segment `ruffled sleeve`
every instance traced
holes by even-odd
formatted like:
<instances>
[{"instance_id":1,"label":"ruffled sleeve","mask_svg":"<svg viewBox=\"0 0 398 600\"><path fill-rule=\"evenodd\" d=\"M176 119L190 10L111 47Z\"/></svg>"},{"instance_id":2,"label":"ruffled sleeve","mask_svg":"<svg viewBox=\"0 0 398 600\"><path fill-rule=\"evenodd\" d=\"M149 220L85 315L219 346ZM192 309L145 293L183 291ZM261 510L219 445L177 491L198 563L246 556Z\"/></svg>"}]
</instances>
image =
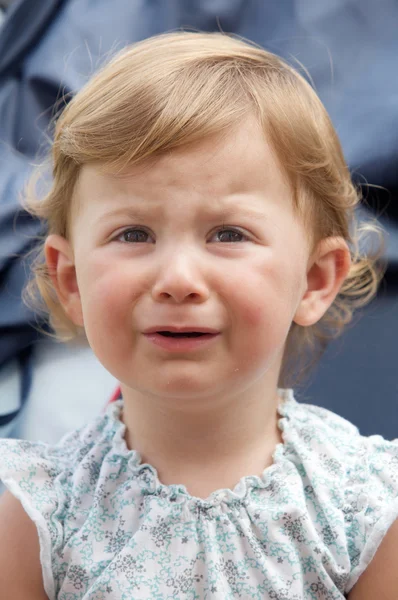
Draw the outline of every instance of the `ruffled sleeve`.
<instances>
[{"instance_id":1,"label":"ruffled sleeve","mask_svg":"<svg viewBox=\"0 0 398 600\"><path fill-rule=\"evenodd\" d=\"M44 588L50 600L55 599L55 587L52 569L52 553L61 547L63 538L62 515L65 508L65 498L61 491L60 486L55 483L61 474L64 468L62 461L56 461L48 455L48 448L45 444L16 440L0 440L0 454L1 458L0 471L0 479L8 490L19 500L30 519L35 523L38 533L40 548L40 558L42 566Z\"/></svg>"},{"instance_id":2,"label":"ruffled sleeve","mask_svg":"<svg viewBox=\"0 0 398 600\"><path fill-rule=\"evenodd\" d=\"M21 503L28 516L36 526L39 539L44 588L50 600L55 600L60 581L63 575L59 562L66 539L71 533L71 505L74 501L76 468L84 458L92 453L95 445L94 441L99 438L106 451L113 434L112 423L105 417L101 417L90 424L65 436L56 446L20 440L0 440L0 479L4 485ZM98 463L92 462L93 468Z\"/></svg>"},{"instance_id":3,"label":"ruffled sleeve","mask_svg":"<svg viewBox=\"0 0 398 600\"><path fill-rule=\"evenodd\" d=\"M128 459L130 455L125 446L123 437L125 425L118 419L122 403L114 403L105 413L85 426L64 436L56 446L19 440L0 440L0 479L7 489L19 500L30 519L35 523L38 534L44 587L49 600L56 600L66 574L67 562L64 555L65 547L76 532L82 528L93 500L99 478L103 484L110 469L116 470L120 462L114 460L114 449L121 448Z\"/></svg>"},{"instance_id":4,"label":"ruffled sleeve","mask_svg":"<svg viewBox=\"0 0 398 600\"><path fill-rule=\"evenodd\" d=\"M345 495L345 505L343 509L346 526L347 543L352 567L346 586L346 594L350 591L373 558L379 546L390 527L398 517L398 440L392 441L385 440L379 435L369 437L360 437L354 445L347 461L347 475Z\"/></svg>"},{"instance_id":5,"label":"ruffled sleeve","mask_svg":"<svg viewBox=\"0 0 398 600\"><path fill-rule=\"evenodd\" d=\"M303 479L303 483L311 513L316 518L312 521L317 532L316 545L323 550L322 564L343 594L347 594L352 588L370 563L387 532L398 516L398 440L388 441L379 436L363 437L355 426L340 416L320 407L295 402L292 398L287 398L282 409L284 418L281 427L285 439L284 454L296 467Z\"/></svg>"}]
</instances>

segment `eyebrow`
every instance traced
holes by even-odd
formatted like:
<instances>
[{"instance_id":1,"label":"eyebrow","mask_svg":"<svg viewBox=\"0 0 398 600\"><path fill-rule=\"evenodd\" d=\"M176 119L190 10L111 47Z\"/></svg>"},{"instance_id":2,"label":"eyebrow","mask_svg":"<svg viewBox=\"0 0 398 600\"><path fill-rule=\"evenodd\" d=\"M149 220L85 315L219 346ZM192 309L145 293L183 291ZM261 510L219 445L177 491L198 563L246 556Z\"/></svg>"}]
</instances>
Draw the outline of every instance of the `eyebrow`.
<instances>
[{"instance_id":1,"label":"eyebrow","mask_svg":"<svg viewBox=\"0 0 398 600\"><path fill-rule=\"evenodd\" d=\"M204 208L200 211L206 218L238 218L247 217L258 220L267 218L264 212L253 207L245 206L239 207L226 205L228 206L220 206L216 208L208 207ZM154 206L147 207L135 206L125 206L115 209L111 209L100 215L97 222L101 222L109 218L123 216L135 220L147 219L153 216L156 209ZM157 215L161 218L162 218L162 215Z\"/></svg>"}]
</instances>

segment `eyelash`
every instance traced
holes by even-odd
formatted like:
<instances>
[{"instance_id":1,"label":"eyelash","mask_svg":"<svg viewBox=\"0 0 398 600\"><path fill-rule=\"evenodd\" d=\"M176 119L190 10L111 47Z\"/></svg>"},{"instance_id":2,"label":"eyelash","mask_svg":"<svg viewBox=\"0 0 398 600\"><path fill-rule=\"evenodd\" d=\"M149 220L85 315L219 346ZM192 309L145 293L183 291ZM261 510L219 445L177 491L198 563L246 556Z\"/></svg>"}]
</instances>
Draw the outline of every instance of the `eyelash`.
<instances>
[{"instance_id":1,"label":"eyelash","mask_svg":"<svg viewBox=\"0 0 398 600\"><path fill-rule=\"evenodd\" d=\"M137 244L146 243L148 242L129 242L120 240L124 236L128 233L133 232L143 232L148 235L150 235L146 229L142 227L132 227L127 229L126 229L119 234L115 239L115 241L121 241L121 243L129 244L130 243ZM222 233L227 231L231 231L238 234L246 239L244 239L237 242L223 242L226 243L241 243L249 240L248 236L239 229L235 227L223 226L213 233Z\"/></svg>"}]
</instances>

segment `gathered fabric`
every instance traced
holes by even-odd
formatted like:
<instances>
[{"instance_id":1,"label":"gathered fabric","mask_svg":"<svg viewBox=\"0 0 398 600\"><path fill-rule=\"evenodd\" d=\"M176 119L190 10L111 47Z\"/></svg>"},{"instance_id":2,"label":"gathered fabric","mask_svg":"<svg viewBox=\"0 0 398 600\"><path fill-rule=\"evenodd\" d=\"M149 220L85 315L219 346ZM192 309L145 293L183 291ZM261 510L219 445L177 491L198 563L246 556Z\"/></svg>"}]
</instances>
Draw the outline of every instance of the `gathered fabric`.
<instances>
[{"instance_id":1,"label":"gathered fabric","mask_svg":"<svg viewBox=\"0 0 398 600\"><path fill-rule=\"evenodd\" d=\"M234 488L217 490L204 499L191 496L184 485L163 485L154 466L143 463L137 450L129 450L125 442L125 426L121 419L124 401L117 401L92 423L66 436L56 446L15 440L0 440L0 478L13 495L19 499L38 530L44 584L49 600L150 600L193 599L208 600L251 599L298 600L309 599L342 600L372 559L380 543L398 514L398 441L386 441L380 436L363 437L351 423L325 409L296 402L292 390L282 390L279 408L279 425L283 441L274 449L273 462L260 476L244 476Z\"/></svg>"}]
</instances>

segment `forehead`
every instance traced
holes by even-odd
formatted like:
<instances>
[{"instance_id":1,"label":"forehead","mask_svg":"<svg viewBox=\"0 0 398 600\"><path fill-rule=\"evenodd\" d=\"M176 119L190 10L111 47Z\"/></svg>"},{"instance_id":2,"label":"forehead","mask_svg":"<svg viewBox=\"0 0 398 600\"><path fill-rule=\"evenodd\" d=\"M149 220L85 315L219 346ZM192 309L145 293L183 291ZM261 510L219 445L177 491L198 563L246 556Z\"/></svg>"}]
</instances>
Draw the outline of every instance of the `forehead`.
<instances>
[{"instance_id":1,"label":"forehead","mask_svg":"<svg viewBox=\"0 0 398 600\"><path fill-rule=\"evenodd\" d=\"M128 168L121 173L115 174L97 166L87 165L82 168L77 187L78 204L82 206L89 204L92 209L104 210L110 203L116 208L119 204L144 202L147 206L153 208L171 199L177 199L181 201L198 198L203 203L212 205L242 194L256 196L260 194L280 199L287 198L291 199L290 187L287 178L257 121L251 119L223 135L217 135L191 145L187 145Z\"/></svg>"}]
</instances>

